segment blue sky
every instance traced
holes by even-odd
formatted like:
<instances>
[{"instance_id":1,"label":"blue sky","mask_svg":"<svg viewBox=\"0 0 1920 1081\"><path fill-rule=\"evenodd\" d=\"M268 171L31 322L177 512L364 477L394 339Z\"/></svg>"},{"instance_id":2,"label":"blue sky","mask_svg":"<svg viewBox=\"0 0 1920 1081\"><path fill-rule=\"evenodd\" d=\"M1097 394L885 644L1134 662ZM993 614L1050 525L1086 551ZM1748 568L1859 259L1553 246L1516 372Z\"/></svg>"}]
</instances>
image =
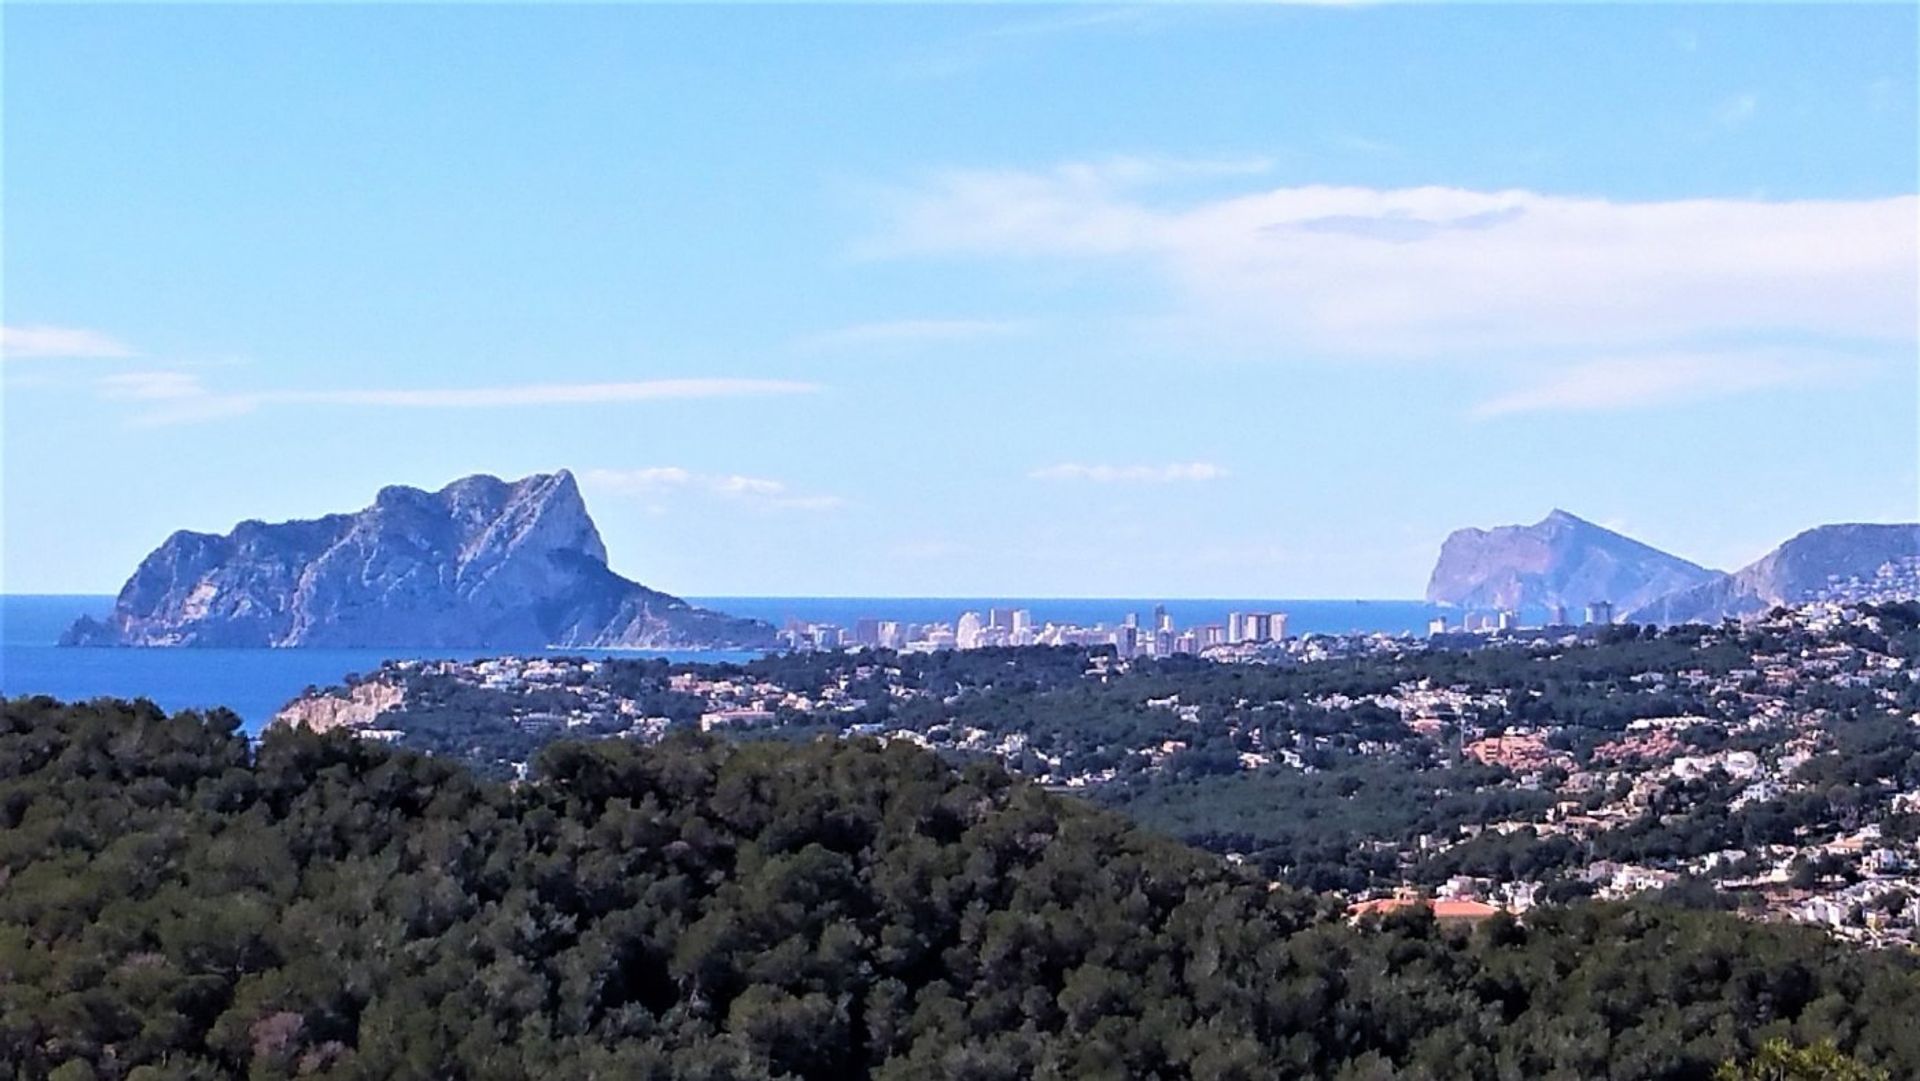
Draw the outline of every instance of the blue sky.
<instances>
[{"instance_id":1,"label":"blue sky","mask_svg":"<svg viewBox=\"0 0 1920 1081\"><path fill-rule=\"evenodd\" d=\"M573 7L9 7L5 21L4 590L110 592L166 533L359 508L381 485L573 468L622 573L686 594L1395 597L1417 595L1449 529L1537 519L1557 505L1709 565L1737 566L1814 523L1916 516L1916 32L1914 7Z\"/></svg>"}]
</instances>

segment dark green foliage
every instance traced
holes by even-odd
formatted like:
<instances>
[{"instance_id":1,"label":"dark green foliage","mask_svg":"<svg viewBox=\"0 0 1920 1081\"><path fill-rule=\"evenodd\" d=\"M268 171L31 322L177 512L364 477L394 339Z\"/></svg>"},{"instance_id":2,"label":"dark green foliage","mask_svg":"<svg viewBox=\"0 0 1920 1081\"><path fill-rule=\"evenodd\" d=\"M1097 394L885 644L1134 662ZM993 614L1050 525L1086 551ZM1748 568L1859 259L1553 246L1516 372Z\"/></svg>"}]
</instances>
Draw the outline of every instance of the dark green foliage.
<instances>
[{"instance_id":1,"label":"dark green foliage","mask_svg":"<svg viewBox=\"0 0 1920 1081\"><path fill-rule=\"evenodd\" d=\"M229 714L163 716L149 704L0 702L0 1076L80 1078L1031 1078L1711 1078L1717 1063L1748 1060L1767 1038L1821 1042L1902 1077L1920 1075L1920 978L1905 958L1852 952L1813 932L1747 924L1724 914L1638 906L1574 906L1458 932L1419 914L1353 928L1329 906L980 765L958 772L927 753L866 743L724 743L686 736L649 749L617 741L553 744L529 783L513 787L477 779L455 764L336 737L276 730L251 753Z\"/></svg>"},{"instance_id":2,"label":"dark green foliage","mask_svg":"<svg viewBox=\"0 0 1920 1081\"><path fill-rule=\"evenodd\" d=\"M1363 890L1377 881L1397 878L1395 849L1367 842L1409 843L1422 834L1450 835L1460 826L1542 811L1553 803L1550 794L1491 786L1504 772L1470 763L1451 770L1418 771L1385 756L1337 760L1330 769L1314 773L1277 769L1244 772L1183 782L1146 777L1099 791L1096 796L1142 824L1212 850L1252 852L1263 868L1295 885L1318 890Z\"/></svg>"},{"instance_id":3,"label":"dark green foliage","mask_svg":"<svg viewBox=\"0 0 1920 1081\"><path fill-rule=\"evenodd\" d=\"M439 674L410 673L406 679L408 694L402 746L425 753L462 759L481 774L501 780L512 774L510 763L529 761L560 733L578 739L619 735L630 723L626 717L601 718L574 730L548 718L565 713L578 702L578 687L564 684L517 689L510 693L469 685ZM681 725L695 723L703 710L699 699L667 689L673 667L661 660L625 660L599 667L590 681L628 698L643 715L664 716Z\"/></svg>"}]
</instances>

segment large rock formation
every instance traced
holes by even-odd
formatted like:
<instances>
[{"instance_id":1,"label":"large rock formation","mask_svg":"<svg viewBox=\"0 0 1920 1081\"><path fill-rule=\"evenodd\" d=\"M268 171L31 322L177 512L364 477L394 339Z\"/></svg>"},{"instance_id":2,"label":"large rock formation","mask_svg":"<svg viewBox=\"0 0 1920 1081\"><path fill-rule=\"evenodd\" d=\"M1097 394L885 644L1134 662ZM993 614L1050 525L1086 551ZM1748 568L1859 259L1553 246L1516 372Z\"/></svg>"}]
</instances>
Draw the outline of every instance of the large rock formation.
<instances>
[{"instance_id":1,"label":"large rock formation","mask_svg":"<svg viewBox=\"0 0 1920 1081\"><path fill-rule=\"evenodd\" d=\"M1749 566L1699 585L1661 597L1630 614L1635 621L1665 623L1710 622L1764 613L1775 606L1827 601L1908 599L1920 594L1920 524L1838 524L1814 528L1797 535Z\"/></svg>"},{"instance_id":2,"label":"large rock formation","mask_svg":"<svg viewBox=\"0 0 1920 1081\"><path fill-rule=\"evenodd\" d=\"M1656 597L1713 579L1717 573L1557 509L1535 525L1460 529L1446 538L1426 592L1428 601L1478 609L1536 610L1561 604L1574 611L1591 602L1609 602L1622 611L1650 602Z\"/></svg>"},{"instance_id":3,"label":"large rock formation","mask_svg":"<svg viewBox=\"0 0 1920 1081\"><path fill-rule=\"evenodd\" d=\"M622 577L607 567L607 553L571 474L563 470L510 483L486 475L464 478L434 493L397 485L380 491L373 505L357 513L276 524L244 521L226 536L180 531L147 557L122 590L107 621L82 618L67 632L63 645L265 647L282 646L534 649L543 647L756 648L773 644L772 626L705 610Z\"/></svg>"}]
</instances>

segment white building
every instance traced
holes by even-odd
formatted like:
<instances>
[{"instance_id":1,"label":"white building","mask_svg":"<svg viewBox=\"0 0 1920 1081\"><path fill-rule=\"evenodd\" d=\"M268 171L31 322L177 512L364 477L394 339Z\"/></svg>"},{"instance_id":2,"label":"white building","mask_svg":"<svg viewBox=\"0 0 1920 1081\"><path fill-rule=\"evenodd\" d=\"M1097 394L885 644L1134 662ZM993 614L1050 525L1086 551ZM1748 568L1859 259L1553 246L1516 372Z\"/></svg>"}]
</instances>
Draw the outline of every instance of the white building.
<instances>
[{"instance_id":1,"label":"white building","mask_svg":"<svg viewBox=\"0 0 1920 1081\"><path fill-rule=\"evenodd\" d=\"M961 649L980 649L985 643L985 625L979 613L968 611L960 616L954 634L954 644Z\"/></svg>"}]
</instances>

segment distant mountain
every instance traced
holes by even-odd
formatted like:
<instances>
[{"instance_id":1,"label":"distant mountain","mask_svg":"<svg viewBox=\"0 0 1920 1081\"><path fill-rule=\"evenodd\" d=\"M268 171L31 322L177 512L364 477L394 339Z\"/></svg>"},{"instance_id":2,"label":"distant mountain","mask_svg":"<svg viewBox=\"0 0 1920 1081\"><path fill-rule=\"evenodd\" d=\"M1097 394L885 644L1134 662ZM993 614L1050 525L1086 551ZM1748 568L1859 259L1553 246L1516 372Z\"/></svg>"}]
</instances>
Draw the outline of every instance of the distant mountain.
<instances>
[{"instance_id":1,"label":"distant mountain","mask_svg":"<svg viewBox=\"0 0 1920 1081\"><path fill-rule=\"evenodd\" d=\"M1874 600L1913 595L1920 584L1920 524L1838 524L1814 528L1795 536L1759 560L1737 572L1658 598L1630 614L1635 621L1660 623L1713 622L1765 612L1775 606L1825 600Z\"/></svg>"},{"instance_id":2,"label":"distant mountain","mask_svg":"<svg viewBox=\"0 0 1920 1081\"><path fill-rule=\"evenodd\" d=\"M1471 528L1456 531L1445 540L1426 592L1428 601L1482 609L1534 609L1562 604L1574 611L1591 602L1610 602L1621 612L1647 603L1660 596L1712 580L1719 572L1704 568L1557 509L1531 526L1509 525L1487 530Z\"/></svg>"},{"instance_id":3,"label":"distant mountain","mask_svg":"<svg viewBox=\"0 0 1920 1081\"><path fill-rule=\"evenodd\" d=\"M278 524L244 521L226 536L178 531L147 557L122 589L109 619L81 618L62 639L68 645L257 647L272 646L534 649L546 646L665 648L761 647L774 643L772 626L699 608L620 576L607 567L607 552L571 474L565 470L509 482L483 475L465 478L432 493L400 485L383 488L372 505L360 512Z\"/></svg>"}]
</instances>

